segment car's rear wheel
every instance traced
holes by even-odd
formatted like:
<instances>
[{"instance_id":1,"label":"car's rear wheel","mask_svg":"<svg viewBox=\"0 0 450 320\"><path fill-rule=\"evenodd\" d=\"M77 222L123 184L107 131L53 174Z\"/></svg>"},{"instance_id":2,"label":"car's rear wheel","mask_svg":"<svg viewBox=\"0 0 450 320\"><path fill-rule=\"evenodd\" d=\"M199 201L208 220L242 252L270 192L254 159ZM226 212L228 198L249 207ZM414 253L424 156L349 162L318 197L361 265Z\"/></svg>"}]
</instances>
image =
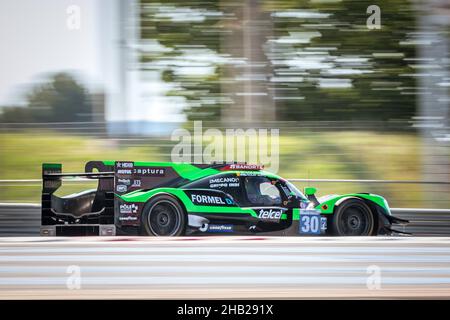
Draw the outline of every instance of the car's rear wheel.
<instances>
[{"instance_id":1,"label":"car's rear wheel","mask_svg":"<svg viewBox=\"0 0 450 320\"><path fill-rule=\"evenodd\" d=\"M185 229L186 221L185 213L182 207L174 197L166 195L161 195L150 200L144 207L141 222L141 232L143 235L154 236L179 236L183 234Z\"/></svg>"},{"instance_id":2,"label":"car's rear wheel","mask_svg":"<svg viewBox=\"0 0 450 320\"><path fill-rule=\"evenodd\" d=\"M374 217L370 209L365 202L359 199L349 199L340 204L337 208L332 219L332 231L333 235L342 236L368 236L373 235L375 223L374 222Z\"/></svg>"}]
</instances>

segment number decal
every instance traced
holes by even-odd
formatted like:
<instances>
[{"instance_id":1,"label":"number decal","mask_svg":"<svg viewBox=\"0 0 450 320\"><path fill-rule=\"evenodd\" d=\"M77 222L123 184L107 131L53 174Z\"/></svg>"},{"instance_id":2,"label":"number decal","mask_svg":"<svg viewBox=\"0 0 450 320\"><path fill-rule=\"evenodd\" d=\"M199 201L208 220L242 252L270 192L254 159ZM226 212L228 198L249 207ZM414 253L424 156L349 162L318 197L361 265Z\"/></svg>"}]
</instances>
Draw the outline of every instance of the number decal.
<instances>
[{"instance_id":1,"label":"number decal","mask_svg":"<svg viewBox=\"0 0 450 320\"><path fill-rule=\"evenodd\" d=\"M310 228L310 223L309 225L310 217L308 216L301 216L301 226L300 224L301 232L304 233L308 233Z\"/></svg>"},{"instance_id":2,"label":"number decal","mask_svg":"<svg viewBox=\"0 0 450 320\"><path fill-rule=\"evenodd\" d=\"M311 232L315 233L320 232L320 227L319 229L320 224L319 221L319 217L317 216L312 216L310 220L310 222Z\"/></svg>"},{"instance_id":3,"label":"number decal","mask_svg":"<svg viewBox=\"0 0 450 320\"><path fill-rule=\"evenodd\" d=\"M321 230L320 229L321 224L320 221L320 215L301 215L300 218L300 233L309 234L320 234Z\"/></svg>"}]
</instances>

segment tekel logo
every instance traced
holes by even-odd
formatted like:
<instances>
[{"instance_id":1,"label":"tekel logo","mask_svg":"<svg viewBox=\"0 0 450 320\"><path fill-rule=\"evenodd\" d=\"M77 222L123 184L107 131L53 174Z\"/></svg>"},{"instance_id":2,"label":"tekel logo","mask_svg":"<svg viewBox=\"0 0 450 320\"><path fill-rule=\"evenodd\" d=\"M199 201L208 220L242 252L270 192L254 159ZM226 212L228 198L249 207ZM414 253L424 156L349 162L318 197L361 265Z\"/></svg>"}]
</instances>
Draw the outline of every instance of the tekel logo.
<instances>
[{"instance_id":1,"label":"tekel logo","mask_svg":"<svg viewBox=\"0 0 450 320\"><path fill-rule=\"evenodd\" d=\"M272 209L268 210L260 209L258 217L261 219L280 219L282 214L282 210L274 210Z\"/></svg>"},{"instance_id":2,"label":"tekel logo","mask_svg":"<svg viewBox=\"0 0 450 320\"><path fill-rule=\"evenodd\" d=\"M137 213L138 210L138 206L135 204L121 204L119 208L120 209L120 213L130 214L131 213Z\"/></svg>"}]
</instances>

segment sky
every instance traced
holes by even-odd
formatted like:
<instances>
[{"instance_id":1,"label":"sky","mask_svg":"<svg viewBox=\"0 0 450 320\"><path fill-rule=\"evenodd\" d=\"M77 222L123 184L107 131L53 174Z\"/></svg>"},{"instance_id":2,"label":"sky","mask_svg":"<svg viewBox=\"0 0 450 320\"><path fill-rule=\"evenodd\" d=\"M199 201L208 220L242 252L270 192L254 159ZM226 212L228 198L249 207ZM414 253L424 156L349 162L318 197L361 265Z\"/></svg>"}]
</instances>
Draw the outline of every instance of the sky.
<instances>
[{"instance_id":1,"label":"sky","mask_svg":"<svg viewBox=\"0 0 450 320\"><path fill-rule=\"evenodd\" d=\"M102 70L99 43L100 30L98 17L101 13L99 4L101 0L1 0L0 5L0 105L23 104L23 93L27 86L40 79L43 74L61 71L75 71L85 81L94 87L102 84ZM79 28L71 22L76 22L76 12L69 9L74 5L80 9Z\"/></svg>"},{"instance_id":2,"label":"sky","mask_svg":"<svg viewBox=\"0 0 450 320\"><path fill-rule=\"evenodd\" d=\"M169 88L161 81L159 73L147 75L148 81L143 82L138 71L127 70L124 61L128 61L130 49L125 56L121 50L121 36L131 44L136 35L121 27L124 17L134 16L131 10L133 3L119 0L0 0L0 107L21 105L25 105L25 94L32 85L46 80L46 76L52 73L66 71L76 75L90 92L104 92L106 96L106 112L105 116L107 121L181 121L185 118L180 111L184 106L180 101L172 102L173 98L166 97L166 93ZM77 27L76 21L80 22Z\"/></svg>"}]
</instances>

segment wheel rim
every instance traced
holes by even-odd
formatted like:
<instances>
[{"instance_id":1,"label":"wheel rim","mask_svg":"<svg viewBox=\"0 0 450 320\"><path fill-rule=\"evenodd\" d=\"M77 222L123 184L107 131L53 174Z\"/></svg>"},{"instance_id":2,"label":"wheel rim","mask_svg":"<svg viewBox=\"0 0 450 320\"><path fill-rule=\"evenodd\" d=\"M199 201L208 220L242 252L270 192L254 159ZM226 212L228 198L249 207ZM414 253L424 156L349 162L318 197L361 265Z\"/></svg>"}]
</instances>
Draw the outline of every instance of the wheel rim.
<instances>
[{"instance_id":1,"label":"wheel rim","mask_svg":"<svg viewBox=\"0 0 450 320\"><path fill-rule=\"evenodd\" d=\"M149 226L153 234L157 236L171 236L175 235L178 231L180 227L181 221L181 213L171 202L167 201L161 201L152 206L152 207L149 211L148 217L147 218Z\"/></svg>"},{"instance_id":2,"label":"wheel rim","mask_svg":"<svg viewBox=\"0 0 450 320\"><path fill-rule=\"evenodd\" d=\"M363 206L357 205L353 205L347 208L346 208L341 217L339 223L339 229L343 235L352 236L369 235L371 231L372 225L371 213L366 210Z\"/></svg>"}]
</instances>

